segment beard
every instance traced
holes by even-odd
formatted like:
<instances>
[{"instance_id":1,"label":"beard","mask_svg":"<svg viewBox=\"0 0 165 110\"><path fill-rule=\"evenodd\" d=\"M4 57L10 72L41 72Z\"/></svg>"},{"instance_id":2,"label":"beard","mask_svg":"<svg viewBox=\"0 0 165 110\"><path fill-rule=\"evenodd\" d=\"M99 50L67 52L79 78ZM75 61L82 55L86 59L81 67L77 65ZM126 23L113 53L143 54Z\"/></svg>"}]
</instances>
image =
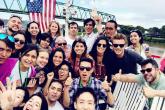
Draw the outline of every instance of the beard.
<instances>
[{"instance_id":1,"label":"beard","mask_svg":"<svg viewBox=\"0 0 165 110\"><path fill-rule=\"evenodd\" d=\"M12 28L8 27L8 30L13 33L16 33L18 31L14 31Z\"/></svg>"}]
</instances>

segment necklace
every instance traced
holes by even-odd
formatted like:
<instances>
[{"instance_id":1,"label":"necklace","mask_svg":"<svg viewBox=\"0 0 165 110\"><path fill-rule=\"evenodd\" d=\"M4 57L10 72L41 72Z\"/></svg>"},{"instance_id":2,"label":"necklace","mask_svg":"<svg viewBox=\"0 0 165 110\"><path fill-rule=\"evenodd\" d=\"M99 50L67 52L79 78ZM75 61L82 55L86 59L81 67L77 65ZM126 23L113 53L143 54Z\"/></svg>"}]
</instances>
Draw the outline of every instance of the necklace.
<instances>
[{"instance_id":1,"label":"necklace","mask_svg":"<svg viewBox=\"0 0 165 110\"><path fill-rule=\"evenodd\" d=\"M19 63L19 74L21 82L21 85L23 85L22 77L20 67L20 61ZM27 73L26 71L26 75L25 79L28 78L29 68L28 69ZM27 80L25 80L25 85L27 85Z\"/></svg>"}]
</instances>

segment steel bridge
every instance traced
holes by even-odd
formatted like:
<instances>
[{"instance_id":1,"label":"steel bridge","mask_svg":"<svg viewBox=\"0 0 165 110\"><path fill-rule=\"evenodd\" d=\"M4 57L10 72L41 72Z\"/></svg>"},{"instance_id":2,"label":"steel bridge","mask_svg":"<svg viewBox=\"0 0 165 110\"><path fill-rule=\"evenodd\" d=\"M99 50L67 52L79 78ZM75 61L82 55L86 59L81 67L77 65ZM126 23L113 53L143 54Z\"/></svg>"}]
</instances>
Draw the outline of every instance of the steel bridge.
<instances>
[{"instance_id":1,"label":"steel bridge","mask_svg":"<svg viewBox=\"0 0 165 110\"><path fill-rule=\"evenodd\" d=\"M25 14L27 15L28 13L26 5L26 0L0 0L0 12L14 13L21 14ZM70 16L70 20L80 21L84 21L83 20L90 17L90 12L93 10L85 8L73 5L72 4L72 8L76 10L77 13L73 16L73 15ZM56 2L56 18L61 19L65 19L65 16L63 14L63 8L65 7L65 3L60 2ZM98 10L98 15L101 16L103 23L104 23L109 20L116 20L115 16L114 15L102 12L99 12Z\"/></svg>"}]
</instances>

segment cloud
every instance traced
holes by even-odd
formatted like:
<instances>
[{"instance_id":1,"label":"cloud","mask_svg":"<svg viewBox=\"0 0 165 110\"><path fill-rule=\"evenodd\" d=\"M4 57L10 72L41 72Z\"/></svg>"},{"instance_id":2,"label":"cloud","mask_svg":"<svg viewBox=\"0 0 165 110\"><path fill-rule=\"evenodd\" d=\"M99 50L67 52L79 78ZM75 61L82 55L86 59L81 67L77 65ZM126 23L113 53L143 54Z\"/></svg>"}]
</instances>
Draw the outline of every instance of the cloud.
<instances>
[{"instance_id":1,"label":"cloud","mask_svg":"<svg viewBox=\"0 0 165 110\"><path fill-rule=\"evenodd\" d=\"M132 25L136 26L138 25L142 26L146 28L153 27L159 27L159 28L163 25L165 25L165 15L163 11L165 10L164 3L165 5L165 1L163 0L93 0L95 1L95 5L99 11L102 11L111 14L115 15L118 22L119 23L127 25ZM88 1L90 0L75 0L74 3L77 4L79 4L76 2L80 1L79 5L84 7L91 8L93 7L92 4L93 3ZM80 3L83 2L83 5Z\"/></svg>"}]
</instances>

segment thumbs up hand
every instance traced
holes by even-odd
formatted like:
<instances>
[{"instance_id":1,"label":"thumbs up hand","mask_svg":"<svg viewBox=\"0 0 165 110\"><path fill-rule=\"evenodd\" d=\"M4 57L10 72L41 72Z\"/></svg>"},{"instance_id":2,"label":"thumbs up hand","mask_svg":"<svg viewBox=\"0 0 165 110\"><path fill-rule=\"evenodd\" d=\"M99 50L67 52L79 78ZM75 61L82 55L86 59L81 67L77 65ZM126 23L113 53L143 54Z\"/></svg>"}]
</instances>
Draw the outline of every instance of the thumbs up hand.
<instances>
[{"instance_id":1,"label":"thumbs up hand","mask_svg":"<svg viewBox=\"0 0 165 110\"><path fill-rule=\"evenodd\" d=\"M145 84L145 85L142 90L142 91L145 97L146 96L148 98L154 98L152 97L157 96L155 95L156 91L157 90L155 90L150 87L148 86L150 85Z\"/></svg>"},{"instance_id":2,"label":"thumbs up hand","mask_svg":"<svg viewBox=\"0 0 165 110\"><path fill-rule=\"evenodd\" d=\"M112 80L115 81L120 81L121 80L122 70L120 68L119 73L116 73L116 74L112 76Z\"/></svg>"},{"instance_id":3,"label":"thumbs up hand","mask_svg":"<svg viewBox=\"0 0 165 110\"><path fill-rule=\"evenodd\" d=\"M108 85L110 85L107 80L107 76L105 76L105 78L101 85L103 89L107 92L110 92L111 90L110 86Z\"/></svg>"},{"instance_id":4,"label":"thumbs up hand","mask_svg":"<svg viewBox=\"0 0 165 110\"><path fill-rule=\"evenodd\" d=\"M69 75L66 81L65 80L65 85L66 87L70 87L72 84L73 80L71 74L71 72L69 72Z\"/></svg>"}]
</instances>

